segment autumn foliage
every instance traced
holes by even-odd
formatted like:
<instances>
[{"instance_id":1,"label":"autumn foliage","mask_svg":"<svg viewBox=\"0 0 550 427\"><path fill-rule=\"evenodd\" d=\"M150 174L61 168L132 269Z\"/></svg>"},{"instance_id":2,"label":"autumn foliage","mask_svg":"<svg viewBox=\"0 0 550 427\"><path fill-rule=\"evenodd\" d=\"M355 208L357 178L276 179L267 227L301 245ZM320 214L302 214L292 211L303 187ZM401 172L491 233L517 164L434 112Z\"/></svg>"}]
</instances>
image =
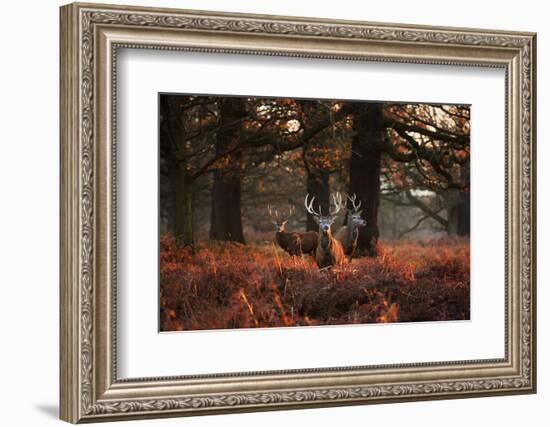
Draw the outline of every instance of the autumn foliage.
<instances>
[{"instance_id":1,"label":"autumn foliage","mask_svg":"<svg viewBox=\"0 0 550 427\"><path fill-rule=\"evenodd\" d=\"M354 259L351 263L325 271L320 271L311 256L291 257L271 242L245 245L229 242L201 242L193 248L181 246L172 238L166 235L161 237L160 266L160 311L161 331L180 331L187 330L349 324L392 322L413 322L469 319L470 271L469 243L467 239L449 238L426 242L398 241L384 241L380 244L378 257Z\"/></svg>"}]
</instances>

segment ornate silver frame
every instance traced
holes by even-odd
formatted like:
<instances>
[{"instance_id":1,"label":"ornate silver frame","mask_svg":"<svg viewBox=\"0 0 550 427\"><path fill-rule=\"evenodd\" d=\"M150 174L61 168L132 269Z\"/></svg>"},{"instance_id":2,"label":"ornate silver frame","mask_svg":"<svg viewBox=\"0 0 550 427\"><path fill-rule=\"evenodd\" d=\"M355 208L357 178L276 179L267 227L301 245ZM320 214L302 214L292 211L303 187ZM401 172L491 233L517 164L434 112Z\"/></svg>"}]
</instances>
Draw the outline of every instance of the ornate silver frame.
<instances>
[{"instance_id":1,"label":"ornate silver frame","mask_svg":"<svg viewBox=\"0 0 550 427\"><path fill-rule=\"evenodd\" d=\"M536 391L535 288L535 211L535 33L430 27L273 16L249 15L90 4L73 4L61 7L61 82L60 86L61 184L60 347L61 419L74 423L82 422L296 408L527 393ZM115 159L114 155L116 56L117 47L164 49L326 58L501 67L506 70L506 230L506 327L505 357L501 359L369 367L348 367L278 372L262 372L188 377L118 380L116 374L116 304Z\"/></svg>"}]
</instances>

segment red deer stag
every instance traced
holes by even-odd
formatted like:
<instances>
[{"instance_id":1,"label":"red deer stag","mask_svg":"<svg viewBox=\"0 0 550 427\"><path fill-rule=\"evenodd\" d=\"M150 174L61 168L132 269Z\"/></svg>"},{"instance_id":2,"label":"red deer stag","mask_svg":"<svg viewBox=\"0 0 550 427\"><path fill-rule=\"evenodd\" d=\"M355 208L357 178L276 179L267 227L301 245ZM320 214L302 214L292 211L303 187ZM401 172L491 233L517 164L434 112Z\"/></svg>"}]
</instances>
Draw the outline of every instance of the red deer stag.
<instances>
[{"instance_id":1,"label":"red deer stag","mask_svg":"<svg viewBox=\"0 0 550 427\"><path fill-rule=\"evenodd\" d=\"M297 256L304 254L314 255L317 246L318 236L317 232L312 231L308 232L286 232L286 224L294 212L294 207L290 205L289 214L285 219L280 219L276 209L274 213L268 204L268 212L276 229L275 238L278 245L290 255Z\"/></svg>"},{"instance_id":2,"label":"red deer stag","mask_svg":"<svg viewBox=\"0 0 550 427\"><path fill-rule=\"evenodd\" d=\"M328 215L323 215L320 204L318 213L313 208L314 197L309 201L309 194L306 195L305 202L306 211L311 214L316 222L319 226L319 236L315 256L316 263L321 270L336 265L344 264L346 260L343 247L341 242L333 237L331 230L332 225L342 207L342 202L341 195L338 193L332 196L334 204L334 208L329 210Z\"/></svg>"},{"instance_id":3,"label":"red deer stag","mask_svg":"<svg viewBox=\"0 0 550 427\"><path fill-rule=\"evenodd\" d=\"M360 210L361 205L361 201L357 202L357 197L355 193L351 198L348 194L348 198L352 205L352 209L345 208L348 214L347 219L347 223L336 232L334 237L342 243L345 254L349 256L350 262L353 257L356 250L359 233L359 228L366 226L366 221L361 216L362 210Z\"/></svg>"}]
</instances>

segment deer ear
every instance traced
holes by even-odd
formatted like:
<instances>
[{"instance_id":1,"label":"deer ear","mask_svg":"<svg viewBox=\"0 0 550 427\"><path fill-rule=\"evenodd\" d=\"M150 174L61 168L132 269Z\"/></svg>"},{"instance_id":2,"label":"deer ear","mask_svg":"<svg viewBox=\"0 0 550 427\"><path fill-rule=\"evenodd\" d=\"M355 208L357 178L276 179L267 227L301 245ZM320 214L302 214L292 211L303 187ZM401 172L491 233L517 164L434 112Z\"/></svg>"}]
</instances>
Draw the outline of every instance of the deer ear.
<instances>
[{"instance_id":1,"label":"deer ear","mask_svg":"<svg viewBox=\"0 0 550 427\"><path fill-rule=\"evenodd\" d=\"M359 215L363 215L362 214L363 211L361 210L357 212Z\"/></svg>"},{"instance_id":2,"label":"deer ear","mask_svg":"<svg viewBox=\"0 0 550 427\"><path fill-rule=\"evenodd\" d=\"M287 225L285 224L289 221L287 220L283 221L281 224L282 226Z\"/></svg>"},{"instance_id":3,"label":"deer ear","mask_svg":"<svg viewBox=\"0 0 550 427\"><path fill-rule=\"evenodd\" d=\"M319 224L319 217L318 217L314 215L313 218L316 223Z\"/></svg>"}]
</instances>

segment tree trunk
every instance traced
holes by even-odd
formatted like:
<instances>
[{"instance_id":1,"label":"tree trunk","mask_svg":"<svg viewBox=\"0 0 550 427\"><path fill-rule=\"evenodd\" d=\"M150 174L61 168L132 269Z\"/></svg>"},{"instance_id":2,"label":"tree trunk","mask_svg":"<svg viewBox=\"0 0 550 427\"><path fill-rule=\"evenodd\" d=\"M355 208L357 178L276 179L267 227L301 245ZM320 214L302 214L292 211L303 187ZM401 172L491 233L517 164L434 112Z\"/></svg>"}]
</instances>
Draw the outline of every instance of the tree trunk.
<instances>
[{"instance_id":1,"label":"tree trunk","mask_svg":"<svg viewBox=\"0 0 550 427\"><path fill-rule=\"evenodd\" d=\"M320 204L323 213L328 214L330 201L329 173L324 172L320 172L315 174L309 173L307 177L307 192L311 198L311 197L315 196L315 201L314 206L316 210ZM318 231L318 225L314 220L312 215L307 213L306 231Z\"/></svg>"},{"instance_id":2,"label":"tree trunk","mask_svg":"<svg viewBox=\"0 0 550 427\"><path fill-rule=\"evenodd\" d=\"M459 204L457 208L457 217L458 215L457 224L457 234L460 236L470 236L470 193L467 189L466 191L461 191L460 196L460 200Z\"/></svg>"},{"instance_id":3,"label":"tree trunk","mask_svg":"<svg viewBox=\"0 0 550 427\"><path fill-rule=\"evenodd\" d=\"M186 173L184 164L180 164L177 170L178 175L175 179L175 209L174 232L175 237L184 245L194 245L193 215L192 192L192 185Z\"/></svg>"},{"instance_id":4,"label":"tree trunk","mask_svg":"<svg viewBox=\"0 0 550 427\"><path fill-rule=\"evenodd\" d=\"M397 230L397 206L394 204L392 204L392 238L396 239L398 235Z\"/></svg>"},{"instance_id":5,"label":"tree trunk","mask_svg":"<svg viewBox=\"0 0 550 427\"><path fill-rule=\"evenodd\" d=\"M457 234L460 236L470 236L470 193L469 189L470 175L470 163L468 160L466 163L462 164L460 169L461 175L461 184L464 185L468 184L468 189L460 192L459 204L458 209L458 215Z\"/></svg>"},{"instance_id":6,"label":"tree trunk","mask_svg":"<svg viewBox=\"0 0 550 427\"><path fill-rule=\"evenodd\" d=\"M160 99L161 117L160 136L161 160L167 165L169 184L160 188L161 205L169 206L171 210L167 223L176 239L184 245L194 245L193 215L193 183L187 173L187 161L182 152L179 158L176 152L183 140L184 134L180 123L175 116L176 111L170 107L171 96L163 95ZM168 198L172 199L170 203L164 203Z\"/></svg>"},{"instance_id":7,"label":"tree trunk","mask_svg":"<svg viewBox=\"0 0 550 427\"><path fill-rule=\"evenodd\" d=\"M377 103L359 105L354 109L352 151L349 169L350 180L349 185L349 194L355 194L362 203L363 217L368 225L359 229L358 252L373 256L377 256L377 243L379 236L379 232L377 220L380 197L380 181L381 157L384 133L382 105Z\"/></svg>"},{"instance_id":8,"label":"tree trunk","mask_svg":"<svg viewBox=\"0 0 550 427\"><path fill-rule=\"evenodd\" d=\"M468 190L461 191L457 190L453 190L453 197L447 196L447 215L448 223L447 230L448 234L453 235L466 236L470 234L470 194Z\"/></svg>"},{"instance_id":9,"label":"tree trunk","mask_svg":"<svg viewBox=\"0 0 550 427\"><path fill-rule=\"evenodd\" d=\"M447 213L448 223L447 232L450 234L455 234L461 236L468 236L470 233L470 193L469 189L465 189L461 190L457 189L447 190L447 191L444 197L447 205ZM469 162L467 162L461 166L460 173L460 183L466 187L470 179L470 167Z\"/></svg>"},{"instance_id":10,"label":"tree trunk","mask_svg":"<svg viewBox=\"0 0 550 427\"><path fill-rule=\"evenodd\" d=\"M241 199L241 180L240 176L222 176L223 172L215 172L212 193L210 239L219 240L235 241L245 243L242 226L240 197Z\"/></svg>"},{"instance_id":11,"label":"tree trunk","mask_svg":"<svg viewBox=\"0 0 550 427\"><path fill-rule=\"evenodd\" d=\"M241 211L241 184L242 172L240 168L241 151L237 151L222 159L221 164L225 165L223 169L219 169L214 172L211 206L211 219L210 238L216 240L223 240L245 242L242 226ZM225 98L221 100L220 111L221 116L220 125L225 127L217 133L216 150L216 155L224 154L235 145L239 143L241 126L239 120L247 116L246 108L242 100L238 98Z\"/></svg>"},{"instance_id":12,"label":"tree trunk","mask_svg":"<svg viewBox=\"0 0 550 427\"><path fill-rule=\"evenodd\" d=\"M447 214L447 225L446 230L448 235L452 235L457 234L458 222L457 206L455 205L451 205L446 208Z\"/></svg>"}]
</instances>

